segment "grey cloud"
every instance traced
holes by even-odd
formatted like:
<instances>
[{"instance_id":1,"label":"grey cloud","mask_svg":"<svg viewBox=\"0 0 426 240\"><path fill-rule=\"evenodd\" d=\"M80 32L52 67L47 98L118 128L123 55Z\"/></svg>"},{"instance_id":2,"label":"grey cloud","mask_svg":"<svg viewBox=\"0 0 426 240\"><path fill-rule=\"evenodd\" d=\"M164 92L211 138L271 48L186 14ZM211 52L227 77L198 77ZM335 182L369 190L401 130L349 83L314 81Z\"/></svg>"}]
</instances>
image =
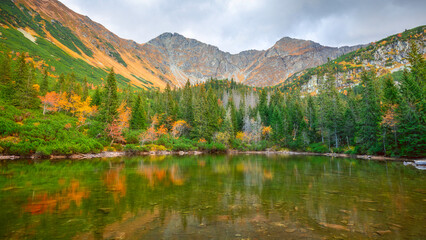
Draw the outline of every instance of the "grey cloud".
<instances>
[{"instance_id":1,"label":"grey cloud","mask_svg":"<svg viewBox=\"0 0 426 240\"><path fill-rule=\"evenodd\" d=\"M61 0L65 5L82 14L87 15L121 37L134 40L141 43L146 42L164 32L177 32L187 37L194 38L203 42L217 46L222 50L234 53L249 49L264 49L273 45L276 41L285 36L312 40L328 46L337 46L352 45L371 42L416 26L426 24L426 1L388 0L361 0L357 1L341 0L331 0L327 1L313 0L213 0L209 1L189 0Z\"/></svg>"}]
</instances>

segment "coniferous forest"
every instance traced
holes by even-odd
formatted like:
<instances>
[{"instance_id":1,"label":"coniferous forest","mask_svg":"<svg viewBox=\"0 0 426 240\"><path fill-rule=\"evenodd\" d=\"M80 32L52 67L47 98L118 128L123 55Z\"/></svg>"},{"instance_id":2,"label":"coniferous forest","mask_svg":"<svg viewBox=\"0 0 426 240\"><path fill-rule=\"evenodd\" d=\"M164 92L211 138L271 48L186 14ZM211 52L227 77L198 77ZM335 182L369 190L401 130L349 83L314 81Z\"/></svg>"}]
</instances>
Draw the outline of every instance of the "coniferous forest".
<instances>
[{"instance_id":1,"label":"coniferous forest","mask_svg":"<svg viewBox=\"0 0 426 240\"><path fill-rule=\"evenodd\" d=\"M88 83L85 78L79 80L73 72L54 78L47 67L35 67L27 53L9 52L1 55L0 65L0 155L34 155L44 157L57 154L87 153L105 151L180 151L199 150L215 152L229 149L242 150L290 150L326 153L330 152L409 157L425 156L426 148L426 82L426 64L416 45L412 44L408 60L412 65L401 73L377 77L374 69L365 70L361 76L361 83L350 88L336 89L335 70L330 66L322 77L324 82L317 94L300 95L298 89L282 91L279 87L257 88L246 86L233 81L212 79L206 82L190 85L189 80L183 88L173 89L168 85L163 91L136 89L132 86L118 85L113 68L98 87Z\"/></svg>"}]
</instances>

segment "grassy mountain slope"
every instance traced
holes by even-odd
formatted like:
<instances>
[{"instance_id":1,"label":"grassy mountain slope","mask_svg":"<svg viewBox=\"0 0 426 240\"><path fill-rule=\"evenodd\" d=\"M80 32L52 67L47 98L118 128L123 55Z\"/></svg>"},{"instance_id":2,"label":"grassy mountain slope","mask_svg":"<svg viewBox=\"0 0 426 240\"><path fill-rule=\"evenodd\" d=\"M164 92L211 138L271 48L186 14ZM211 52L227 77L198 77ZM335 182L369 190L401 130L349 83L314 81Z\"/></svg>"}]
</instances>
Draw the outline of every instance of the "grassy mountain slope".
<instances>
[{"instance_id":1,"label":"grassy mountain slope","mask_svg":"<svg viewBox=\"0 0 426 240\"><path fill-rule=\"evenodd\" d=\"M126 45L137 44L131 41L121 39L111 33L99 24L93 22L89 19L72 11L59 2L39 0L35 1L11 1L7 0L0 3L0 30L1 34L0 45L0 51L28 52L31 57L42 65L48 65L52 67L53 76L57 77L60 73L68 73L73 71L78 78L88 77L89 82L99 85L109 68L113 66L118 75L119 83L124 84L130 83L134 86L140 88L165 87L165 83L161 81L151 81L146 79L156 74L147 64L135 57L130 57L132 48L120 49L122 42Z\"/></svg>"}]
</instances>

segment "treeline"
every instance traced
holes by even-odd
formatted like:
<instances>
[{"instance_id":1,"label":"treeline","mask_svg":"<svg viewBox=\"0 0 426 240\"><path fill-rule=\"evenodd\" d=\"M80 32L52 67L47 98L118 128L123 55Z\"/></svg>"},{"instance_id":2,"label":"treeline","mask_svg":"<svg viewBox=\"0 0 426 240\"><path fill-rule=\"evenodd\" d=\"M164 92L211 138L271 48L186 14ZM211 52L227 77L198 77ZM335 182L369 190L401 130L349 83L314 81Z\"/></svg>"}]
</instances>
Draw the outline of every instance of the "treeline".
<instances>
[{"instance_id":1,"label":"treeline","mask_svg":"<svg viewBox=\"0 0 426 240\"><path fill-rule=\"evenodd\" d=\"M410 70L405 70L401 78L395 79L390 75L378 78L373 70L363 72L361 79L361 84L350 89L337 89L332 67L323 77L325 81L318 92L302 97L297 90L282 92L276 88L254 88L226 80L210 80L204 83L192 85L188 82L183 89L172 89L168 85L164 91L136 91L132 88L118 89L114 73L112 69L101 87L94 89L83 79L76 79L72 74L54 79L45 70L39 71L25 61L25 54L20 55L16 60L11 60L8 53L3 57L0 68L0 109L0 153L26 155L35 153L40 155L63 154L109 150L147 151L154 150L202 150L219 151L229 149L247 150L282 149L321 152L340 152L354 154L368 154L417 157L425 155L426 143L425 104L425 84L426 68L424 58L418 52L417 46L413 44L408 60L411 64Z\"/></svg>"}]
</instances>

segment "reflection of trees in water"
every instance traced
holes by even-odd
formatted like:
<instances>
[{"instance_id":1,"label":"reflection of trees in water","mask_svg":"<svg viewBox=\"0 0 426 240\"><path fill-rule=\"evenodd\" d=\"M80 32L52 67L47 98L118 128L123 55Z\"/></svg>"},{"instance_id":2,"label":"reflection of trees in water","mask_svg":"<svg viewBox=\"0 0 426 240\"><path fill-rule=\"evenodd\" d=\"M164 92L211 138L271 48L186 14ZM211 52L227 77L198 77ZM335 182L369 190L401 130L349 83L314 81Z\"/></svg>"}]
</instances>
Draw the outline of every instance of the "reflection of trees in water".
<instances>
[{"instance_id":1,"label":"reflection of trees in water","mask_svg":"<svg viewBox=\"0 0 426 240\"><path fill-rule=\"evenodd\" d=\"M83 199L89 197L89 191L83 188L82 190L80 187L80 182L74 178L69 184L69 185L58 192L53 194L50 194L46 192L36 193L33 190L33 196L29 199L27 204L24 207L25 212L28 212L32 214L42 214L46 212L51 213L55 211L63 211L69 209L71 203L74 202L79 208Z\"/></svg>"},{"instance_id":2,"label":"reflection of trees in water","mask_svg":"<svg viewBox=\"0 0 426 240\"><path fill-rule=\"evenodd\" d=\"M253 156L201 156L197 157L173 157L154 162L151 158L126 159L109 167L108 162L96 167L96 171L90 170L88 162L77 162L72 164L84 164L84 175L75 171L61 171L65 179L72 179L76 174L80 177L55 194L35 195L32 203L46 203L37 210L35 205L34 212L50 213L54 209L68 209L70 213L85 221L78 225L82 230L84 225L99 239L108 235L109 226L119 226L124 228L124 224L111 224L118 221L123 222L129 212L135 217L149 216L155 213L159 228L172 222L181 228L190 228L195 224L217 224L225 222L230 225L253 218L256 223L272 221L273 216L280 216L280 221L274 220L276 226L300 226L314 229L325 236L342 232L368 237L377 230L388 229L399 225L403 226L403 230L393 230L392 236L399 236L400 232L418 234L422 230L410 224L425 216L418 207L424 193L413 193L413 189L419 189L417 181L425 177L402 166L389 164L387 170L382 164L375 162L365 162L347 159L333 159L322 157L304 157L296 158ZM66 224L69 219L60 220L53 213L48 219L54 219L73 230L78 229ZM35 232L42 231L43 226L34 226ZM7 196L13 191L5 191L1 193Z\"/></svg>"},{"instance_id":3,"label":"reflection of trees in water","mask_svg":"<svg viewBox=\"0 0 426 240\"><path fill-rule=\"evenodd\" d=\"M148 180L149 187L154 187L160 185L160 184L164 185L168 185L170 184L179 186L184 184L184 178L182 172L177 164L173 164L170 166L162 166L160 167L151 163L146 165L142 160L138 165L137 172Z\"/></svg>"},{"instance_id":4,"label":"reflection of trees in water","mask_svg":"<svg viewBox=\"0 0 426 240\"><path fill-rule=\"evenodd\" d=\"M108 191L110 191L113 193L114 201L118 202L120 198L124 197L126 194L126 178L125 174L121 173L125 166L124 163L122 163L118 165L113 167L110 167L108 171L104 174L103 179L104 184L107 186Z\"/></svg>"}]
</instances>

